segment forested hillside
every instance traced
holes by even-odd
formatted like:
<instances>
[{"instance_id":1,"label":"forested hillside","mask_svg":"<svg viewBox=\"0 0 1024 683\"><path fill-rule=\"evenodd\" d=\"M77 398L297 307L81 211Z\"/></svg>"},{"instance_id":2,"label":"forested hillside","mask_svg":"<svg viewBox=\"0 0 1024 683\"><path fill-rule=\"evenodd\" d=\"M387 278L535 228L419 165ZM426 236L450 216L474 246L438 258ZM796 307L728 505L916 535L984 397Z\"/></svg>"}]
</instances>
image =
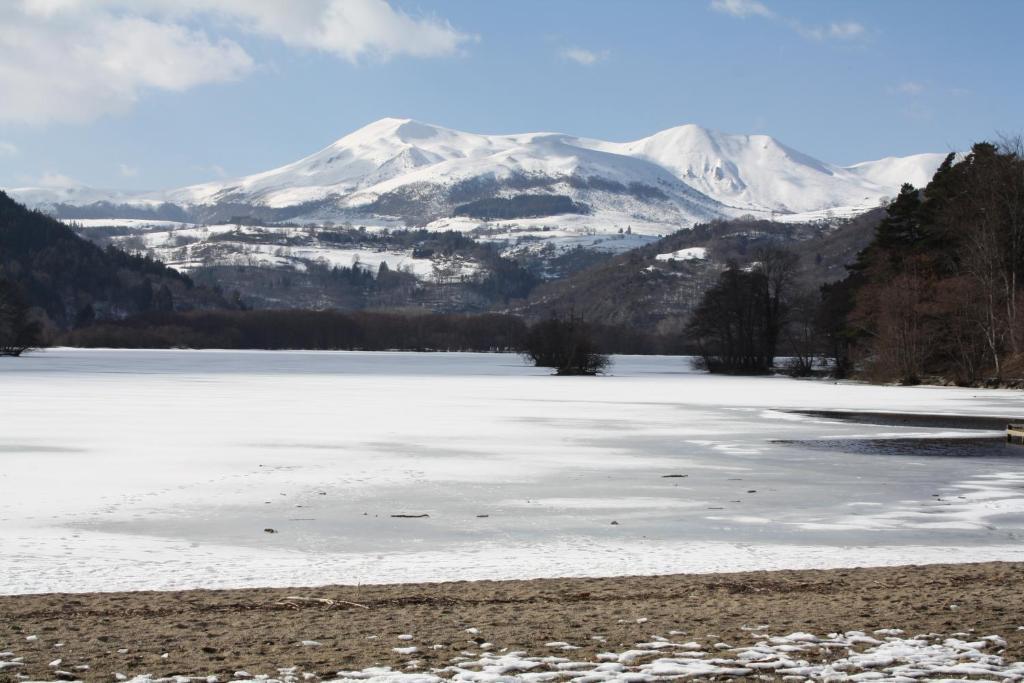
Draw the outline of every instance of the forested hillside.
<instances>
[{"instance_id":1,"label":"forested hillside","mask_svg":"<svg viewBox=\"0 0 1024 683\"><path fill-rule=\"evenodd\" d=\"M961 159L950 153L923 190L905 183L843 279L821 284L819 292L809 289L807 258L809 241L798 242L788 249L759 247L746 267L734 260L703 295L684 331L689 342L696 344L708 369L721 372L770 372L778 355L790 356L789 369L796 374L811 374L815 355L829 358L831 371L839 377L851 373L876 381L956 383L966 385L1024 385L1024 143L1018 139L998 143L978 143ZM819 271L825 260L820 251L815 258Z\"/></svg>"},{"instance_id":2,"label":"forested hillside","mask_svg":"<svg viewBox=\"0 0 1024 683\"><path fill-rule=\"evenodd\" d=\"M847 311L845 333L854 344L855 357L869 377L910 383L937 377L966 384L997 383L1024 378L1024 151L1020 138L996 144L979 143L959 162L950 154L923 191L906 184L891 205L871 244L862 252L848 279L830 290L827 302L833 310Z\"/></svg>"},{"instance_id":3,"label":"forested hillside","mask_svg":"<svg viewBox=\"0 0 1024 683\"><path fill-rule=\"evenodd\" d=\"M790 224L751 219L712 222L677 232L649 245L603 261L563 279L551 281L535 289L527 303L519 310L530 319L538 319L573 311L589 321L624 326L660 335L682 337L686 323L706 292L715 284L720 274L731 262L743 267L756 260L758 252L766 248L783 247L797 255L801 283L813 291L824 283L843 278L859 250L868 244L885 210L879 208L852 219L823 223L802 223Z\"/></svg>"},{"instance_id":4,"label":"forested hillside","mask_svg":"<svg viewBox=\"0 0 1024 683\"><path fill-rule=\"evenodd\" d=\"M113 247L103 249L79 237L68 227L41 212L28 210L0 191L0 276L10 282L46 329L64 329L98 320L117 319L142 312L228 307L227 300L213 290L194 286L190 279L154 260L131 255Z\"/></svg>"}]
</instances>

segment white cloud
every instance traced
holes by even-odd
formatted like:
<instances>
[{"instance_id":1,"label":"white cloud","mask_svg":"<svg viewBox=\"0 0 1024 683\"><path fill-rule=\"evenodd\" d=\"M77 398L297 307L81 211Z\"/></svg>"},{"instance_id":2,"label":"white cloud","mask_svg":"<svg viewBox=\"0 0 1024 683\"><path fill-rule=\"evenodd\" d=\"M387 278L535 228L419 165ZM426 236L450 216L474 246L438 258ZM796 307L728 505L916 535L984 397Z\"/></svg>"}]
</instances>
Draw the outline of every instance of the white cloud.
<instances>
[{"instance_id":1,"label":"white cloud","mask_svg":"<svg viewBox=\"0 0 1024 683\"><path fill-rule=\"evenodd\" d=\"M894 86L889 89L891 93L914 96L922 94L926 90L926 86L920 82L910 81L905 81Z\"/></svg>"},{"instance_id":2,"label":"white cloud","mask_svg":"<svg viewBox=\"0 0 1024 683\"><path fill-rule=\"evenodd\" d=\"M860 38L865 32L865 27L858 22L852 21L834 22L829 25L828 30L828 35L833 38L846 40Z\"/></svg>"},{"instance_id":3,"label":"white cloud","mask_svg":"<svg viewBox=\"0 0 1024 683\"><path fill-rule=\"evenodd\" d=\"M477 38L455 30L447 21L432 17L414 17L395 9L385 0L303 0L299 2L282 2L278 0L143 0L154 4L167 5L175 12L213 13L240 25L245 30L274 38L292 46L323 51L354 62L365 56L386 60L397 56L434 57L455 54L463 44Z\"/></svg>"},{"instance_id":4,"label":"white cloud","mask_svg":"<svg viewBox=\"0 0 1024 683\"><path fill-rule=\"evenodd\" d=\"M758 0L711 0L710 6L713 10L743 19L750 17L758 17L780 21L802 36L810 40L823 41L828 39L843 40L853 40L862 38L867 33L864 25L855 21L832 22L827 25L819 26L808 26L796 19L779 16Z\"/></svg>"},{"instance_id":5,"label":"white cloud","mask_svg":"<svg viewBox=\"0 0 1024 683\"><path fill-rule=\"evenodd\" d=\"M48 16L15 10L6 4L0 11L0 91L5 95L0 101L0 121L43 123L50 121L87 121L104 114L128 110L144 89L184 90L202 84L230 80L243 74L252 67L252 61L240 46L229 40L212 40L204 33L176 24L161 23L141 17L120 16L94 11L61 13L56 9Z\"/></svg>"},{"instance_id":6,"label":"white cloud","mask_svg":"<svg viewBox=\"0 0 1024 683\"><path fill-rule=\"evenodd\" d=\"M254 61L237 41L216 34L220 31L250 33L275 40L292 47L321 51L352 62L367 58L383 61L397 56L430 57L453 54L474 37L456 31L448 22L432 17L415 17L394 8L384 0L95 0L0 0L0 121L43 123L51 121L87 121L102 115L128 110L147 89L178 91L240 78L253 69Z\"/></svg>"},{"instance_id":7,"label":"white cloud","mask_svg":"<svg viewBox=\"0 0 1024 683\"><path fill-rule=\"evenodd\" d=\"M10 157L15 156L19 154L19 150L17 146L12 143L4 141L0 141L0 157Z\"/></svg>"},{"instance_id":8,"label":"white cloud","mask_svg":"<svg viewBox=\"0 0 1024 683\"><path fill-rule=\"evenodd\" d=\"M865 27L858 22L853 21L839 22L833 22L825 26L806 26L793 19L790 24L794 30L809 39L823 41L828 39L843 40L855 40L863 37L866 31Z\"/></svg>"},{"instance_id":9,"label":"white cloud","mask_svg":"<svg viewBox=\"0 0 1024 683\"><path fill-rule=\"evenodd\" d=\"M598 52L576 47L565 48L561 53L564 58L585 66L589 66L605 59L609 56L607 51Z\"/></svg>"},{"instance_id":10,"label":"white cloud","mask_svg":"<svg viewBox=\"0 0 1024 683\"><path fill-rule=\"evenodd\" d=\"M124 177L131 178L137 177L140 172L138 167L131 166L127 164L122 163L118 166L120 174Z\"/></svg>"},{"instance_id":11,"label":"white cloud","mask_svg":"<svg viewBox=\"0 0 1024 683\"><path fill-rule=\"evenodd\" d=\"M760 2L756 0L711 0L711 6L714 10L741 18L745 18L751 16L759 16L769 18L774 16L773 12Z\"/></svg>"}]
</instances>

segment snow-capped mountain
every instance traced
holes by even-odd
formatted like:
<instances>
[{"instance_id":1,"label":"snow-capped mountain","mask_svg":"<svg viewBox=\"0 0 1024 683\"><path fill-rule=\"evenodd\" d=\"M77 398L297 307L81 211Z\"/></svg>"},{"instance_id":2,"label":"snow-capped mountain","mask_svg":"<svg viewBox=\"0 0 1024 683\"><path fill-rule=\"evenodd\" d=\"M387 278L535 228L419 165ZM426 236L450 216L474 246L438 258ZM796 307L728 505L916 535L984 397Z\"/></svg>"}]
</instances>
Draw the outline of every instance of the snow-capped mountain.
<instances>
[{"instance_id":1,"label":"snow-capped mountain","mask_svg":"<svg viewBox=\"0 0 1024 683\"><path fill-rule=\"evenodd\" d=\"M924 185L944 156L939 153L886 159L842 167L819 161L763 135L730 135L687 124L633 142L617 143L553 133L486 135L467 133L405 119L387 118L363 127L308 157L279 168L233 180L195 185L165 192L134 194L63 188L57 193L38 188L12 189L14 197L43 208L91 207L90 218L105 210L113 218L126 211L169 205L196 220L222 220L248 212L267 219L320 220L375 218L420 225L459 216L478 221L490 218L520 218L570 214L574 223L589 223L599 230L627 221L636 229L663 232L666 226L685 227L700 221L749 213L766 216L842 209L848 213L875 206L882 197L894 195L903 181Z\"/></svg>"},{"instance_id":2,"label":"snow-capped mountain","mask_svg":"<svg viewBox=\"0 0 1024 683\"><path fill-rule=\"evenodd\" d=\"M695 189L732 208L761 212L765 210L784 214L810 212L841 207L875 206L881 197L892 195L905 181L920 186L926 184L945 156L941 154L925 154L860 163L846 168L822 162L786 146L767 135L738 135L721 133L693 125L685 125L663 131L638 141L618 144L600 143L601 148L617 154L645 159L658 164Z\"/></svg>"}]
</instances>

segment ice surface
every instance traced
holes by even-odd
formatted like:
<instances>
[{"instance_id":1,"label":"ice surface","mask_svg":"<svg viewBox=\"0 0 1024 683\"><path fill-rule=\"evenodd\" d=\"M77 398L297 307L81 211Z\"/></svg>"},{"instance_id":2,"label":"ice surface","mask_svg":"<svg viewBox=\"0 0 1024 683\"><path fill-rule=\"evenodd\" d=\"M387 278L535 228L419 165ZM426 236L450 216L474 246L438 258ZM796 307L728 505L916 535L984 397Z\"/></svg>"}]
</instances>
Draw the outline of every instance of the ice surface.
<instances>
[{"instance_id":1,"label":"ice surface","mask_svg":"<svg viewBox=\"0 0 1024 683\"><path fill-rule=\"evenodd\" d=\"M56 350L0 361L0 382L6 399L0 431L0 593L587 576L1024 559L1024 450L1005 446L994 431L857 423L785 410L887 411L1014 418L1024 412L1019 392L931 387L887 387L770 377L713 377L691 372L685 358L618 357L609 377L559 379L503 354ZM840 445L855 442L869 445L880 436L923 440L939 435L954 447L899 455ZM958 457L951 434L971 442L971 457ZM807 448L816 439L835 440L836 448Z\"/></svg>"}]
</instances>

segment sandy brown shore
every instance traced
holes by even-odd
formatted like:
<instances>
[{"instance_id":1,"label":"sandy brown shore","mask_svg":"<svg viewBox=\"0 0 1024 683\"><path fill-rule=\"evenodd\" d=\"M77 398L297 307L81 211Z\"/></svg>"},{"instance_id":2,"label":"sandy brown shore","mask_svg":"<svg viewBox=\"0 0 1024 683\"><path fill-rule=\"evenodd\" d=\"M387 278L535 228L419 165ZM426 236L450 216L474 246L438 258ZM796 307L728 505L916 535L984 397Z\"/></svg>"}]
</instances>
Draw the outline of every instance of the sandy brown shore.
<instances>
[{"instance_id":1,"label":"sandy brown shore","mask_svg":"<svg viewBox=\"0 0 1024 683\"><path fill-rule=\"evenodd\" d=\"M401 665L410 659L392 652L401 634L413 634L423 669L443 666L478 637L501 647L539 652L551 641L564 641L582 646L572 657L586 660L605 650L621 651L655 635L684 630L689 640L751 644L750 626L766 625L764 632L781 635L797 631L816 633L899 628L909 633L1000 635L1007 639L1005 658L1020 660L1024 652L1024 563L986 563L859 569L610 578L209 591L60 594L0 597L0 648L24 657L24 666L0 670L0 681L55 678L53 660L61 658L60 668L86 680L112 680L113 672L159 676L220 674L223 681L237 671L272 674L286 665L328 676L339 670L378 665ZM286 600L291 596L329 599L334 603ZM302 646L301 641L318 641L318 646Z\"/></svg>"}]
</instances>

